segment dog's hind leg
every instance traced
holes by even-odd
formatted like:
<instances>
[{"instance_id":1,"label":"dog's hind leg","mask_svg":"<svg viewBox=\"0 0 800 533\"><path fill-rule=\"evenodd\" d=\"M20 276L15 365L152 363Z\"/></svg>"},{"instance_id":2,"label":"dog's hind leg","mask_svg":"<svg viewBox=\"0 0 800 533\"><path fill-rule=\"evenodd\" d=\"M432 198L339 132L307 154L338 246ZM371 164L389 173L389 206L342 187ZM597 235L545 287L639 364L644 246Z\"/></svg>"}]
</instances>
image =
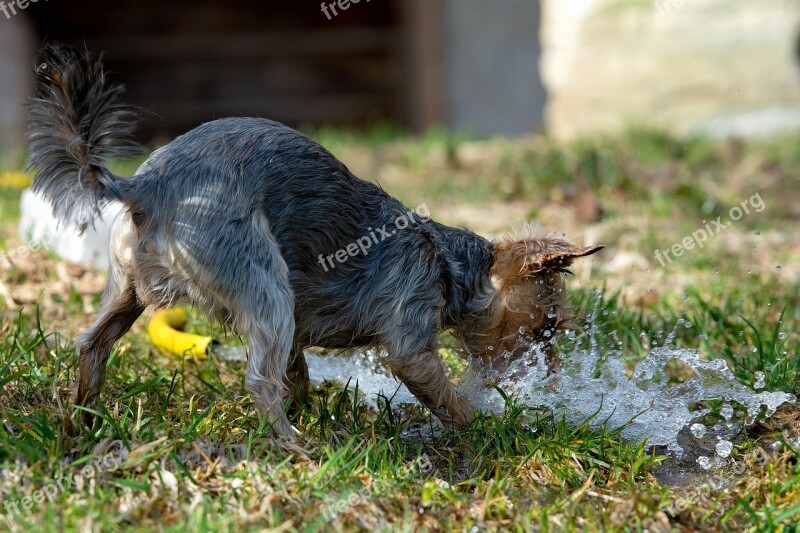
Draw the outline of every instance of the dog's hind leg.
<instances>
[{"instance_id":1,"label":"dog's hind leg","mask_svg":"<svg viewBox=\"0 0 800 533\"><path fill-rule=\"evenodd\" d=\"M114 281L110 280L105 292L101 311L93 325L77 339L79 354L79 377L74 401L76 406L93 407L105 381L106 365L113 346L131 327L136 320L144 312L144 307L138 299L133 287L127 287L122 290L113 285ZM83 423L89 427L94 423L94 414L84 411L81 416Z\"/></svg>"},{"instance_id":2,"label":"dog's hind leg","mask_svg":"<svg viewBox=\"0 0 800 533\"><path fill-rule=\"evenodd\" d=\"M126 213L114 223L109 258L110 264L108 280L103 294L100 312L92 326L76 339L79 362L79 375L74 400L75 406L86 407L94 407L105 380L107 362L114 344L128 331L139 316L143 313L145 306L138 297L134 288L131 276L130 252L135 240L136 233L130 218ZM94 421L94 415L85 411L80 415L84 424L91 426ZM71 418L68 414L65 419L66 428L72 428Z\"/></svg>"},{"instance_id":3,"label":"dog's hind leg","mask_svg":"<svg viewBox=\"0 0 800 533\"><path fill-rule=\"evenodd\" d=\"M287 372L285 382L289 389L291 401L290 409L296 409L307 402L310 386L308 369L304 354L302 347L295 345L287 368Z\"/></svg>"},{"instance_id":4,"label":"dog's hind leg","mask_svg":"<svg viewBox=\"0 0 800 533\"><path fill-rule=\"evenodd\" d=\"M245 220L215 241L215 249L202 251L214 277L204 281L211 284L202 290L210 289L220 303L230 311L235 329L249 339L249 345L245 384L259 412L279 435L294 435L283 406L287 395L286 372L293 344L294 330L294 299L289 282L289 271L264 214L257 211L250 220Z\"/></svg>"}]
</instances>

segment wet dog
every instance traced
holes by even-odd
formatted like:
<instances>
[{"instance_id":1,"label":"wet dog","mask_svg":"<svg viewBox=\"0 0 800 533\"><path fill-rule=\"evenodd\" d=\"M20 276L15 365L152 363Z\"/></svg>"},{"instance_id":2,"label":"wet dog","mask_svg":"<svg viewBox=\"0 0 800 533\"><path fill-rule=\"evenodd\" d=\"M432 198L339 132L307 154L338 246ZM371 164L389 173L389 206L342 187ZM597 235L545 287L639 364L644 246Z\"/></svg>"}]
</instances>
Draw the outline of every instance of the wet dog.
<instances>
[{"instance_id":1,"label":"wet dog","mask_svg":"<svg viewBox=\"0 0 800 533\"><path fill-rule=\"evenodd\" d=\"M447 426L463 427L473 418L473 409L452 385L437 352L437 335L448 328L461 340L466 352L489 361L503 354L520 353L519 336L550 342L568 318L562 276L574 259L594 253L601 247L578 247L566 241L533 234L490 241L471 232L439 224L420 211L412 212L373 183L360 180L324 148L295 130L273 121L255 118L228 118L204 124L157 150L131 179L115 176L106 165L111 158L133 154L140 148L130 140L134 128L133 111L119 102L121 87L109 83L101 65L90 54L53 44L43 50L36 66L36 93L29 110L30 165L36 170L32 188L51 202L57 219L85 229L107 201L118 200L126 207L111 231L109 278L95 323L77 339L79 366L75 405L91 406L102 389L109 352L148 306L166 307L186 298L249 339L246 385L258 409L279 435L292 433L284 405L291 395L301 401L308 390L308 372L302 350L311 346L339 349L380 345L395 376ZM550 368L558 367L556 349L546 342Z\"/></svg>"}]
</instances>

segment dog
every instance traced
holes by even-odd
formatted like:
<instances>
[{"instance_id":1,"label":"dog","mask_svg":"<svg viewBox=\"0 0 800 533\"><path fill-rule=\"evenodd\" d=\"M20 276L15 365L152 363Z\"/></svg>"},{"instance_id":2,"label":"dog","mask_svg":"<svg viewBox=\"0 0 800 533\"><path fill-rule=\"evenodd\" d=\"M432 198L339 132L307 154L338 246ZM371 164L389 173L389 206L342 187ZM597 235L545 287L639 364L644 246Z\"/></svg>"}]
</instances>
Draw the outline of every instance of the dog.
<instances>
[{"instance_id":1,"label":"dog","mask_svg":"<svg viewBox=\"0 0 800 533\"><path fill-rule=\"evenodd\" d=\"M475 416L469 402L456 391L436 350L439 332L449 329L461 341L465 353L491 363L503 355L523 353L520 336L545 343L549 367L559 367L552 339L569 319L563 275L574 260L597 252L602 246L578 247L564 240L534 234L509 236L492 242L468 230L448 227L410 210L375 184L359 179L319 144L283 124L259 118L227 118L203 124L154 152L131 179L116 176L107 167L109 159L138 153L141 149L132 139L136 111L120 102L123 87L110 83L100 61L87 52L52 43L43 47L35 68L35 94L29 105L30 167L34 169L33 189L51 202L55 218L84 230L108 201L119 200L126 208L113 224L108 279L97 319L76 341L80 369L74 399L75 406L95 406L105 379L105 368L113 345L126 334L147 307L164 308L186 299L249 339L245 384L259 412L279 435L293 435L284 404L305 399L309 388L304 348L315 346L334 350L378 345L385 351L390 370L446 427L465 427ZM82 422L91 426L94 418L84 410Z\"/></svg>"}]
</instances>

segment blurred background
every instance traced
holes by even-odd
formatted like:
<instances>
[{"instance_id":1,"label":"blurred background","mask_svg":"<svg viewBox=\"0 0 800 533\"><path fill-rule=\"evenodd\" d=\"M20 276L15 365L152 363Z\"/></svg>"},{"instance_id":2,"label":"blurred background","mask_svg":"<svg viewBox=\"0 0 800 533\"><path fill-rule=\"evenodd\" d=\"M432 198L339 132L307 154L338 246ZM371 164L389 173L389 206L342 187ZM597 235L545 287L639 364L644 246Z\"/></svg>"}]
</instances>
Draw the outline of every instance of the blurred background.
<instances>
[{"instance_id":1,"label":"blurred background","mask_svg":"<svg viewBox=\"0 0 800 533\"><path fill-rule=\"evenodd\" d=\"M476 0L368 0L333 3L323 11L318 0L243 0L231 3L203 0L108 2L97 0L43 0L33 3L6 0L6 15L0 12L0 149L24 146L23 104L31 88L30 69L37 46L45 38L104 52L108 69L128 88L128 100L150 111L142 124L141 141L164 140L215 117L246 115L269 117L291 125L364 127L383 121L417 133L438 125L479 136L518 135L543 131L561 138L643 124L685 131L704 131L716 135L760 135L800 126L800 4L795 0L744 1L712 0L505 0L489 3Z\"/></svg>"},{"instance_id":2,"label":"blurred background","mask_svg":"<svg viewBox=\"0 0 800 533\"><path fill-rule=\"evenodd\" d=\"M576 241L613 243L613 250L578 270L580 281L588 283L591 272L635 302L656 301L667 288L681 294L686 284L716 283L716 269L760 283L753 273L776 277L794 288L800 277L800 201L800 4L797 0L521 0L350 0L194 1L6 0L0 3L0 151L1 244L13 248L19 239L31 242L31 228L49 209L35 202L19 208L19 190L25 186L25 102L32 90L31 67L38 46L45 40L61 41L102 54L113 79L127 86L126 100L143 109L139 138L150 150L206 121L227 116L259 116L281 121L313 136L363 178L376 181L408 205L427 203L436 219L493 236L531 219ZM700 249L670 264L660 264L656 254L757 193L768 205L764 214L749 214ZM60 257L81 263L85 255L70 239L60 236ZM37 292L12 286L11 295L16 302L35 301ZM141 158L117 166L121 175L133 175ZM19 181L16 190L4 189L2 181ZM106 248L101 235L91 250Z\"/></svg>"}]
</instances>

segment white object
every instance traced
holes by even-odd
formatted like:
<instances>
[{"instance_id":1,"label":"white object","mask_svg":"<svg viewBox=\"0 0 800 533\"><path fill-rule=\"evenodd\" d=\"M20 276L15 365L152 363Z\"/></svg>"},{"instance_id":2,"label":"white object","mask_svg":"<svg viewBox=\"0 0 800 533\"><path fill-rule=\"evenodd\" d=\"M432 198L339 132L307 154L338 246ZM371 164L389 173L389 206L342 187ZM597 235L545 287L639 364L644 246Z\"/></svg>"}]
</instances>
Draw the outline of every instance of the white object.
<instances>
[{"instance_id":1,"label":"white object","mask_svg":"<svg viewBox=\"0 0 800 533\"><path fill-rule=\"evenodd\" d=\"M103 208L101 216L95 220L94 228L88 227L82 236L78 235L77 228L61 223L53 217L51 205L40 196L27 189L22 194L20 205L21 215L18 231L19 238L33 249L47 249L64 260L100 270L106 270L109 264L108 257L111 226L124 207L120 202L111 202Z\"/></svg>"}]
</instances>

